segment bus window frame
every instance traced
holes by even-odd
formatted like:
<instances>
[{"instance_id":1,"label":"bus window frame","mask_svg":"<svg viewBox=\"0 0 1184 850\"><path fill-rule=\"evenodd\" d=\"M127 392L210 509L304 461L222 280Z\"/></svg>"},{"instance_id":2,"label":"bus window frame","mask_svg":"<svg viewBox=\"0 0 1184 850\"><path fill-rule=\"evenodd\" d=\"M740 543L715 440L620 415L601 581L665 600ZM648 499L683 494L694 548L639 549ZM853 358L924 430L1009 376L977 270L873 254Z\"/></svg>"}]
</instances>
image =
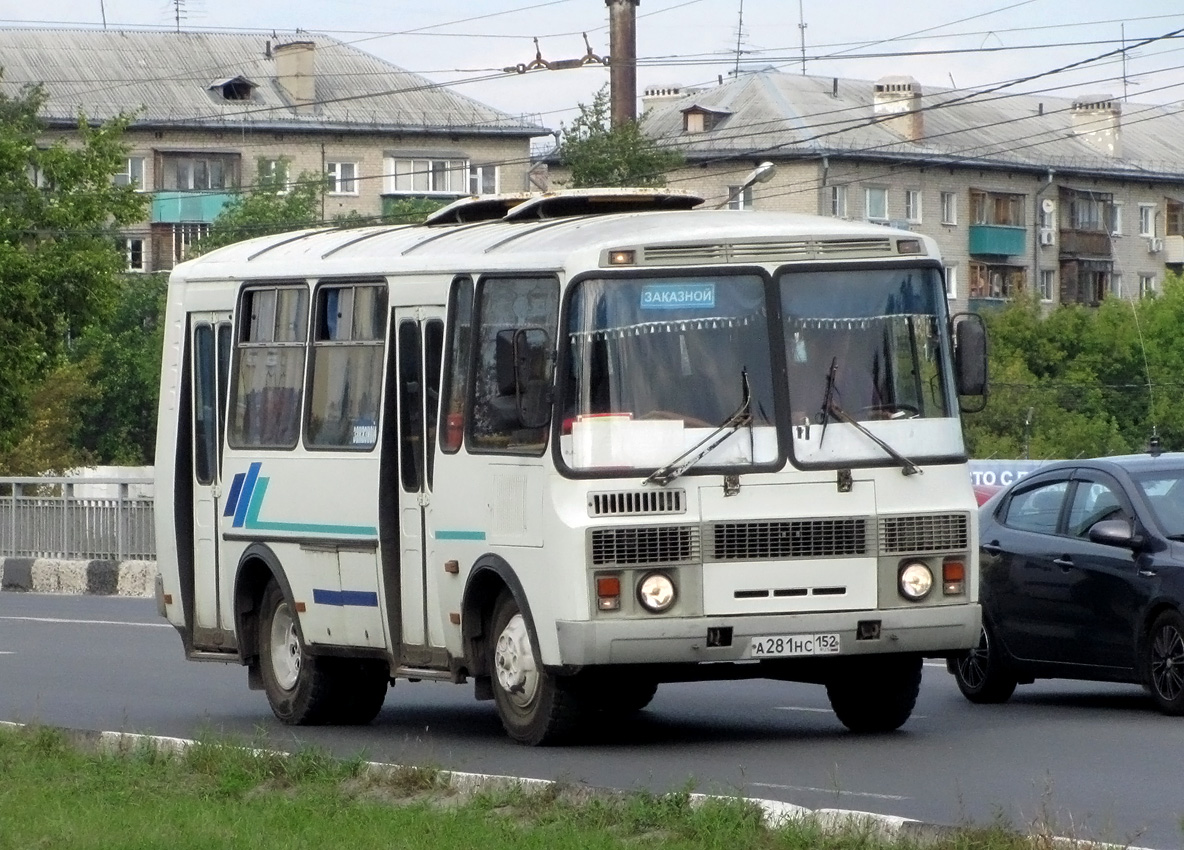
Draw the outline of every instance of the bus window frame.
<instances>
[{"instance_id":1,"label":"bus window frame","mask_svg":"<svg viewBox=\"0 0 1184 850\"><path fill-rule=\"evenodd\" d=\"M444 359L442 366L438 417L442 424L438 429L437 439L441 452L448 455L456 454L464 447L467 451L466 437L469 414L470 378L473 362L472 334L474 326L476 283L471 275L456 275L450 283L443 339ZM456 334L459 306L459 292L466 283L469 288L468 295L469 351L463 374L456 375ZM449 431L448 418L452 413L449 405L459 376L461 385L459 392L460 439L454 447L445 442Z\"/></svg>"},{"instance_id":2,"label":"bus window frame","mask_svg":"<svg viewBox=\"0 0 1184 850\"><path fill-rule=\"evenodd\" d=\"M782 421L781 410L788 410L788 387L784 379L785 362L783 354L784 339L779 319L779 295L774 278L765 267L746 265L726 265L685 268L665 268L591 269L574 276L567 282L560 307L558 338L556 342L558 354L555 372L553 410L566 410L567 399L560 376L566 376L571 367L572 348L569 342L567 330L572 300L578 284L585 280L667 278L756 276L760 278L765 299L767 331L770 349L769 364L773 386L773 423L777 436L777 455L772 461L742 466L721 466L695 465L684 474L691 475L747 474L757 472L777 472L785 467L787 460L786 444L791 437L789 426ZM562 477L574 480L634 478L643 477L652 470L648 468L620 469L605 467L574 469L563 460L560 442L563 416L553 415L551 435L553 465Z\"/></svg>"}]
</instances>

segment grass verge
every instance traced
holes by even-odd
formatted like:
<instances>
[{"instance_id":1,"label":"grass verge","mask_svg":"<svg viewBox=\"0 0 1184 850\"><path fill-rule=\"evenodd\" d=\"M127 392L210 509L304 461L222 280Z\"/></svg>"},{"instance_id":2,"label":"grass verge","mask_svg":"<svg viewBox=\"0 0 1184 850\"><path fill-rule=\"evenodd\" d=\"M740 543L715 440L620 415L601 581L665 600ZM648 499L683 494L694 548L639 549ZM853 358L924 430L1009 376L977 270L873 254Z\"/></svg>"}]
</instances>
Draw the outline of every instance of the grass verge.
<instances>
[{"instance_id":1,"label":"grass verge","mask_svg":"<svg viewBox=\"0 0 1184 850\"><path fill-rule=\"evenodd\" d=\"M34 726L0 729L0 848L95 848L195 850L226 848L298 850L327 847L503 850L549 850L652 847L715 850L897 850L919 846L921 839L885 838L870 826L825 827L810 817L770 824L757 804L739 799L698 799L689 793L663 795L600 793L552 783L541 790L512 785L461 794L442 772L427 768L377 767L359 759L343 761L313 749L288 756L231 742L203 741L171 753L146 742L114 750L80 746L61 731ZM1049 842L1001 828L956 829L925 837L923 846L943 850L1039 850Z\"/></svg>"}]
</instances>

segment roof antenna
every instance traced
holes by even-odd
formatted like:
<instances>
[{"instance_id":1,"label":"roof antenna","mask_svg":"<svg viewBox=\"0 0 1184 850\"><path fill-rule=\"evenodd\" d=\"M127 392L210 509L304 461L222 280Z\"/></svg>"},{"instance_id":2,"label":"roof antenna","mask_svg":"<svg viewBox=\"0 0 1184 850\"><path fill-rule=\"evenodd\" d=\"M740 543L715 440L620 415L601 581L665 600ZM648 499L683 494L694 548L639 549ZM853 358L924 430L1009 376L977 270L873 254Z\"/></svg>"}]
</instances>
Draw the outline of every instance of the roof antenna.
<instances>
[{"instance_id":1,"label":"roof antenna","mask_svg":"<svg viewBox=\"0 0 1184 850\"><path fill-rule=\"evenodd\" d=\"M1149 400L1149 418L1151 422L1151 432L1148 443L1148 453L1157 458L1162 451L1161 441L1158 435L1155 414L1153 394L1153 387L1147 357L1145 344L1134 301L1128 301L1131 307L1140 343L1144 363L1145 375L1147 383Z\"/></svg>"}]
</instances>

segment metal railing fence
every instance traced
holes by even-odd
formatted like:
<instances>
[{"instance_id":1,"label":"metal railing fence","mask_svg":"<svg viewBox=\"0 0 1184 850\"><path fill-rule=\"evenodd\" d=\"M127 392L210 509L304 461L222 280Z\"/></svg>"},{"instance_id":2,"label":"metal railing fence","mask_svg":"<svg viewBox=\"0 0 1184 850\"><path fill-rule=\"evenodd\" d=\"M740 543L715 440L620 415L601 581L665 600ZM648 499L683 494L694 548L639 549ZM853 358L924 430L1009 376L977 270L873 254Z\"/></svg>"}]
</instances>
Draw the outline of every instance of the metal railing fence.
<instances>
[{"instance_id":1,"label":"metal railing fence","mask_svg":"<svg viewBox=\"0 0 1184 850\"><path fill-rule=\"evenodd\" d=\"M152 479L139 477L105 478L51 477L16 478L0 477L0 557L56 558L66 560L156 560L153 499L151 495Z\"/></svg>"}]
</instances>

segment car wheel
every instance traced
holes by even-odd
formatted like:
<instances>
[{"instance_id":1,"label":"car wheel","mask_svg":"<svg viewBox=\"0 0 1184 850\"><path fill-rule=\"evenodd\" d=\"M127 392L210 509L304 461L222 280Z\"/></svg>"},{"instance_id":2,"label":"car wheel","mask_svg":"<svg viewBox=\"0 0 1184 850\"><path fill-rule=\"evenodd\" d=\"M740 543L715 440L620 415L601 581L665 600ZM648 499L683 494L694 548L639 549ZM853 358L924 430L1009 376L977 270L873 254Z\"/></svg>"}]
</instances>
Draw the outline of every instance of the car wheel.
<instances>
[{"instance_id":1,"label":"car wheel","mask_svg":"<svg viewBox=\"0 0 1184 850\"><path fill-rule=\"evenodd\" d=\"M273 712L278 719L288 725L310 725L331 722L337 701L333 693L333 679L324 661L308 653L297 618L284 594L275 581L270 581L262 596L259 647L259 666L265 692Z\"/></svg>"},{"instance_id":2,"label":"car wheel","mask_svg":"<svg viewBox=\"0 0 1184 850\"><path fill-rule=\"evenodd\" d=\"M487 650L495 703L505 731L513 740L530 745L545 745L565 742L571 738L579 724L581 713L581 702L569 683L551 674L537 662L537 653L524 617L514 597L504 591L494 606Z\"/></svg>"},{"instance_id":3,"label":"car wheel","mask_svg":"<svg viewBox=\"0 0 1184 850\"><path fill-rule=\"evenodd\" d=\"M837 717L851 732L866 733L878 733L894 731L904 724L910 716L920 689L922 670L922 658L918 655L888 655L850 659L838 666L826 684L827 695Z\"/></svg>"},{"instance_id":4,"label":"car wheel","mask_svg":"<svg viewBox=\"0 0 1184 850\"><path fill-rule=\"evenodd\" d=\"M1165 714L1174 715L1184 714L1184 619L1178 611L1168 610L1160 614L1153 623L1146 644L1146 671L1151 694L1159 709Z\"/></svg>"},{"instance_id":5,"label":"car wheel","mask_svg":"<svg viewBox=\"0 0 1184 850\"><path fill-rule=\"evenodd\" d=\"M952 671L959 689L966 699L979 704L1001 703L1008 700L1017 687L1017 678L1008 671L992 636L984 623L977 646L953 660Z\"/></svg>"}]
</instances>

